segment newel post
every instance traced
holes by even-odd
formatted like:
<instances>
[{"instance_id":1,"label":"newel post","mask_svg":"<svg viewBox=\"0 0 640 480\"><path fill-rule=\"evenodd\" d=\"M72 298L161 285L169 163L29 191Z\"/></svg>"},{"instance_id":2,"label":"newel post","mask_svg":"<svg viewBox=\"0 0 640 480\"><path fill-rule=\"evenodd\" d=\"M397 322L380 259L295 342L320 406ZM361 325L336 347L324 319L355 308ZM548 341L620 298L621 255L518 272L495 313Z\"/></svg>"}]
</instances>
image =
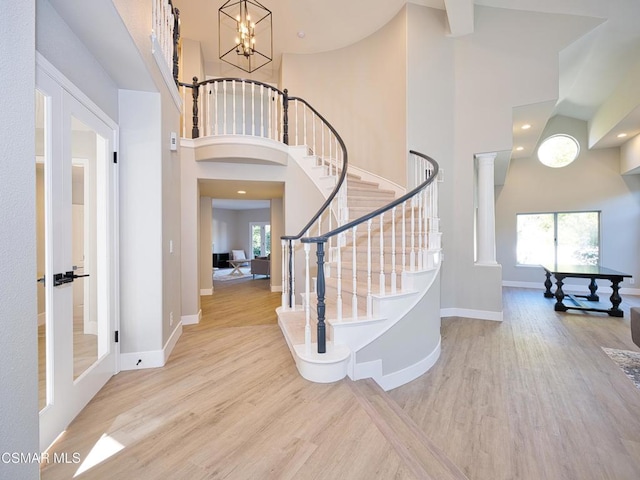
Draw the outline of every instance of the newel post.
<instances>
[{"instance_id":1,"label":"newel post","mask_svg":"<svg viewBox=\"0 0 640 480\"><path fill-rule=\"evenodd\" d=\"M324 262L324 241L317 242L317 287L317 336L318 354L326 353L326 337L325 314L325 285Z\"/></svg>"},{"instance_id":2,"label":"newel post","mask_svg":"<svg viewBox=\"0 0 640 480\"><path fill-rule=\"evenodd\" d=\"M283 143L287 145L289 144L288 125L288 90L284 88L283 95Z\"/></svg>"},{"instance_id":3,"label":"newel post","mask_svg":"<svg viewBox=\"0 0 640 480\"><path fill-rule=\"evenodd\" d=\"M192 129L192 139L199 138L199 133L198 122L199 124L198 115L198 102L199 92L198 77L194 75L193 80L192 90L193 100L193 106Z\"/></svg>"}]
</instances>

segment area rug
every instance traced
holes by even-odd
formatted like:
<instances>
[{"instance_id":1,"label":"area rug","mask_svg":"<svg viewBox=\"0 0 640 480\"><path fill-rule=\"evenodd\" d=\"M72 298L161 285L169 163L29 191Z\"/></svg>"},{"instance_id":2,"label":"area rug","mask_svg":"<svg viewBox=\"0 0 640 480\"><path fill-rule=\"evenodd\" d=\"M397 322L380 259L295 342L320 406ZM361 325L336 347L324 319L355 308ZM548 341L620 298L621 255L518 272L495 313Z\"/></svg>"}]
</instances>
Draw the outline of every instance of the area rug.
<instances>
[{"instance_id":1,"label":"area rug","mask_svg":"<svg viewBox=\"0 0 640 480\"><path fill-rule=\"evenodd\" d=\"M632 380L636 386L636 387L640 389L640 353L638 352L601 347L606 354L622 369L626 376Z\"/></svg>"},{"instance_id":2,"label":"area rug","mask_svg":"<svg viewBox=\"0 0 640 480\"><path fill-rule=\"evenodd\" d=\"M226 269L220 269L214 270L213 277L213 282L223 282L243 279L252 278L252 274L250 272L250 267L241 267L240 270L242 273L242 275L234 274L235 275L230 275L233 269L230 268Z\"/></svg>"}]
</instances>

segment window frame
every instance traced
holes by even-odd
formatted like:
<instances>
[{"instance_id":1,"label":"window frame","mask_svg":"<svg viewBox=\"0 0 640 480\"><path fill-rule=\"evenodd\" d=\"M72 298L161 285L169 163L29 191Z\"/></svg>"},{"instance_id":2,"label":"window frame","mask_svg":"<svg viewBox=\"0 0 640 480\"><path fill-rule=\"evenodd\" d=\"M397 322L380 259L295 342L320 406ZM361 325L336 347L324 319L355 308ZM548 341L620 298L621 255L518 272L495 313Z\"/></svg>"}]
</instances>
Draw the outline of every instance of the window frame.
<instances>
[{"instance_id":1,"label":"window frame","mask_svg":"<svg viewBox=\"0 0 640 480\"><path fill-rule=\"evenodd\" d=\"M553 215L553 234L554 264L558 265L558 216L565 214L582 214L593 213L597 214L597 237L598 259L596 265L600 266L602 261L602 210L578 210L576 211L556 211L526 212L516 213L516 260L515 265L518 267L525 267L540 266L536 263L520 263L518 257L518 247L519 243L518 226L518 217L528 215Z\"/></svg>"}]
</instances>

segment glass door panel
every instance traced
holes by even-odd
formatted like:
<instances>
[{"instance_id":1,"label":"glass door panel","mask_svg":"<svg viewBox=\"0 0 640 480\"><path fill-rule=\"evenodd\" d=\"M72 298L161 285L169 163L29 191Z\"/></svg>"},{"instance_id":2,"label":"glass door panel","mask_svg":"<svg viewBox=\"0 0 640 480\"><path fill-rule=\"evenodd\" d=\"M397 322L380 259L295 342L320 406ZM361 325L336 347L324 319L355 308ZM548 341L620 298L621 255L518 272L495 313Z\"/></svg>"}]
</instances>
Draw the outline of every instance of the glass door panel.
<instances>
[{"instance_id":1,"label":"glass door panel","mask_svg":"<svg viewBox=\"0 0 640 480\"><path fill-rule=\"evenodd\" d=\"M72 270L74 275L73 290L73 378L76 379L98 361L98 336L103 329L98 329L98 299L97 280L100 274L97 270L98 236L97 230L96 207L97 203L96 176L98 158L101 154L99 147L98 135L94 130L72 116L71 150L73 155L71 174L72 191L71 196L71 244Z\"/></svg>"},{"instance_id":2,"label":"glass door panel","mask_svg":"<svg viewBox=\"0 0 640 480\"><path fill-rule=\"evenodd\" d=\"M265 257L271 254L271 239L270 224L266 223L251 223L251 237L253 257Z\"/></svg>"},{"instance_id":3,"label":"glass door panel","mask_svg":"<svg viewBox=\"0 0 640 480\"><path fill-rule=\"evenodd\" d=\"M572 212L570 213L557 213L557 249L558 263L568 265L599 265L599 212Z\"/></svg>"},{"instance_id":4,"label":"glass door panel","mask_svg":"<svg viewBox=\"0 0 640 480\"><path fill-rule=\"evenodd\" d=\"M36 258L37 272L36 276L37 286L37 292L38 356L38 386L39 410L42 410L48 403L47 390L47 328L46 324L47 314L46 263L46 254L45 227L46 215L45 208L46 204L45 199L47 191L45 177L45 118L46 98L40 91L36 90L35 135L36 150L37 154L35 159L36 179Z\"/></svg>"}]
</instances>

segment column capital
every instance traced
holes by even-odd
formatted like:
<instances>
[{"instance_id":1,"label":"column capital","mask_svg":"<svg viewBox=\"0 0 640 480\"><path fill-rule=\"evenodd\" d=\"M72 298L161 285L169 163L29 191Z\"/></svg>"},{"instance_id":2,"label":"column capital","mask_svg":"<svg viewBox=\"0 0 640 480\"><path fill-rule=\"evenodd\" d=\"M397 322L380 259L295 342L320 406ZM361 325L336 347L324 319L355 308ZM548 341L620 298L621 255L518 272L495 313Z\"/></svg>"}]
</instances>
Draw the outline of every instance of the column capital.
<instances>
[{"instance_id":1,"label":"column capital","mask_svg":"<svg viewBox=\"0 0 640 480\"><path fill-rule=\"evenodd\" d=\"M485 153L478 153L474 155L474 158L480 162L489 162L489 161L493 162L497 156L497 152L489 152Z\"/></svg>"}]
</instances>

